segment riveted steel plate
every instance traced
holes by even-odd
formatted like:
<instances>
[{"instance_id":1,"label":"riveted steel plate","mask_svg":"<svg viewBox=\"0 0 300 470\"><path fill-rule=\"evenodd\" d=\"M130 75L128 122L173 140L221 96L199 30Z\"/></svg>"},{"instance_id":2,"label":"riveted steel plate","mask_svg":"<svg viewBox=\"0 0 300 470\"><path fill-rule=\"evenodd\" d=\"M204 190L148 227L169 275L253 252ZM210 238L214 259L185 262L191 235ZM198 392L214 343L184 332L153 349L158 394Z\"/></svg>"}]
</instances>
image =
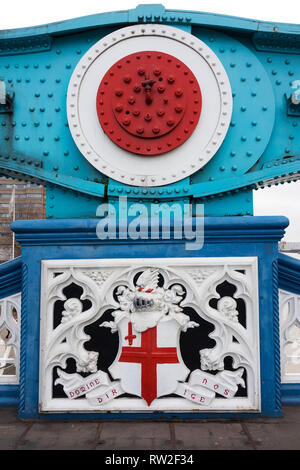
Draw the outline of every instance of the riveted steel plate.
<instances>
[{"instance_id":1,"label":"riveted steel plate","mask_svg":"<svg viewBox=\"0 0 300 470\"><path fill-rule=\"evenodd\" d=\"M200 87L194 75L186 65L173 56L153 51L143 51L125 57L114 64L103 77L97 93L97 110L99 121L104 131L115 144L136 154L155 155L167 152L177 147L187 140L194 130L200 117L202 100Z\"/></svg>"}]
</instances>

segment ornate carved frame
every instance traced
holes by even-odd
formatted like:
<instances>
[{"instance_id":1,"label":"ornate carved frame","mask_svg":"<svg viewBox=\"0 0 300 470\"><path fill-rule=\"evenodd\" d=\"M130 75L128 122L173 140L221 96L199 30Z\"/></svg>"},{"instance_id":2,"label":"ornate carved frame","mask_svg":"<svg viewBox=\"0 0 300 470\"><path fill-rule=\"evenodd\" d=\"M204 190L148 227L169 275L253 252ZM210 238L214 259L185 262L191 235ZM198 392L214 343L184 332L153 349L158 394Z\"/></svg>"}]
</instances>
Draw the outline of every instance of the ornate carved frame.
<instances>
[{"instance_id":1,"label":"ornate carved frame","mask_svg":"<svg viewBox=\"0 0 300 470\"><path fill-rule=\"evenodd\" d=\"M253 257L241 258L173 258L151 259L51 260L42 262L42 286L40 355L40 412L121 411L158 411L162 412L177 411L199 412L208 411L260 411L260 369L257 259ZM212 350L201 350L202 370L223 370L225 356L232 356L234 370L243 367L247 370L248 397L220 398L214 400L210 406L197 405L182 398L164 398L159 400L159 405L146 409L142 399L120 398L95 409L85 399L73 400L66 398L51 398L53 367L58 366L65 369L67 358L73 357L77 364L77 371L96 372L95 365L96 357L84 348L84 343L90 338L84 331L84 327L98 319L109 308L119 308L111 292L119 285L129 285L137 271L149 267L158 267L167 285L182 284L188 293L181 305L193 308L200 316L214 325L215 329L209 336L215 340L216 344ZM57 327L53 330L53 306L56 300L66 300L63 289L73 282L83 288L82 300L91 300L91 307L86 311L74 310L73 314L68 313ZM246 328L239 323L236 316L231 314L218 302L217 309L210 307L209 300L220 297L215 288L226 279L237 287L234 298L244 299L246 314Z\"/></svg>"}]
</instances>

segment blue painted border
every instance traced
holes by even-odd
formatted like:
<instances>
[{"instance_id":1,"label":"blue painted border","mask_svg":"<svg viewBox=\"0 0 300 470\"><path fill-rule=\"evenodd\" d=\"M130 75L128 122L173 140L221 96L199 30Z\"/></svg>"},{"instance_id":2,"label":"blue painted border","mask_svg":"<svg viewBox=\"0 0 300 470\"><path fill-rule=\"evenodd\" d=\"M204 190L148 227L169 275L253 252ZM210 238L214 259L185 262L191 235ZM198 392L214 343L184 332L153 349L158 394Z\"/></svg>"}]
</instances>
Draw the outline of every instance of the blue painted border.
<instances>
[{"instance_id":1,"label":"blue painted border","mask_svg":"<svg viewBox=\"0 0 300 470\"><path fill-rule=\"evenodd\" d=\"M292 383L286 383L281 385L281 387L282 403L285 405L300 405L300 384Z\"/></svg>"},{"instance_id":2,"label":"blue painted border","mask_svg":"<svg viewBox=\"0 0 300 470\"><path fill-rule=\"evenodd\" d=\"M22 268L22 258L18 257L10 261L0 264L0 299L4 298L11 295L21 292Z\"/></svg>"},{"instance_id":3,"label":"blue painted border","mask_svg":"<svg viewBox=\"0 0 300 470\"><path fill-rule=\"evenodd\" d=\"M279 253L278 257L279 277L279 288L300 295L300 260L285 254Z\"/></svg>"},{"instance_id":4,"label":"blue painted border","mask_svg":"<svg viewBox=\"0 0 300 470\"><path fill-rule=\"evenodd\" d=\"M99 221L94 219L80 220L72 220L18 221L13 223L12 227L16 234L16 239L22 244L23 272L22 309L22 343L19 416L23 419L151 419L167 419L176 418L180 419L219 418L242 418L260 416L281 416L280 380L278 385L279 331L273 305L276 305L274 293L278 288L277 271L272 268L278 257L278 241L284 236L284 229L288 224L286 217L233 217L215 218L205 218L205 244L201 250L185 251L185 240L157 240L101 241L96 236L96 226ZM150 413L85 413L73 414L69 413L39 414L38 395L39 373L39 332L41 259L61 259L130 258L199 257L241 257L256 256L258 260L260 319L261 389L262 413Z\"/></svg>"},{"instance_id":5,"label":"blue painted border","mask_svg":"<svg viewBox=\"0 0 300 470\"><path fill-rule=\"evenodd\" d=\"M0 407L10 407L10 406L14 407L18 406L19 400L19 385L13 385L15 384L8 385L0 384Z\"/></svg>"},{"instance_id":6,"label":"blue painted border","mask_svg":"<svg viewBox=\"0 0 300 470\"><path fill-rule=\"evenodd\" d=\"M128 245L128 240L102 240L97 237L96 229L100 219L49 219L45 220L16 221L11 224L11 229L15 232L17 241L24 247L34 246L77 245L86 245L93 244L94 246L103 245ZM283 216L270 217L262 216L230 216L226 217L204 217L205 235L205 244L217 243L232 243L233 239L237 242L245 243L258 242L275 242L281 240L285 233L285 229L289 224L289 220ZM160 225L156 234L158 239L147 240L147 245L151 244L156 245L158 241L167 244L177 242L172 231L173 226L171 222L171 228L170 239L166 240L162 239L161 234L162 228ZM130 245L141 245L145 244L145 240L130 241ZM127 228L121 225L117 227L117 232L122 230L123 235ZM187 240L183 240L183 244Z\"/></svg>"},{"instance_id":7,"label":"blue painted border","mask_svg":"<svg viewBox=\"0 0 300 470\"><path fill-rule=\"evenodd\" d=\"M13 260L0 264L0 299L16 294L20 292L22 288L21 284L22 278L22 258L18 257ZM0 406L17 406L19 398L19 384L0 384Z\"/></svg>"}]
</instances>

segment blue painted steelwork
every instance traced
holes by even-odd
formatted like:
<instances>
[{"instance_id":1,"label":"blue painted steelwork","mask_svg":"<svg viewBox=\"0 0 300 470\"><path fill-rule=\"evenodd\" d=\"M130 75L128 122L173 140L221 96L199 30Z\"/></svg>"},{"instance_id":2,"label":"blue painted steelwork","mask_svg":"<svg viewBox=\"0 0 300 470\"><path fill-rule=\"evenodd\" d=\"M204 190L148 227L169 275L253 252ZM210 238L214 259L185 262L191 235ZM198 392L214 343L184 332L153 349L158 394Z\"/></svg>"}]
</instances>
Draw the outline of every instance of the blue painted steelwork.
<instances>
[{"instance_id":1,"label":"blue painted steelwork","mask_svg":"<svg viewBox=\"0 0 300 470\"><path fill-rule=\"evenodd\" d=\"M26 278L31 280L24 282L22 294L25 299L22 312L24 325L28 325L22 331L22 346L26 352L21 361L20 417L49 419L64 418L106 418L105 414L61 414L42 415L38 413L39 358L40 278L41 260L50 259L88 259L140 257L151 258L198 256L204 257L233 256L258 256L261 352L261 387L262 413L212 413L182 414L178 413L156 414L143 413L121 414L110 413L110 418L141 418L146 419L180 417L190 418L215 417L280 416L280 382L278 357L279 351L278 330L275 326L276 314L273 310L273 293L277 288L277 278L270 275L270 266L277 262L277 242L283 237L288 221L285 217L218 217L205 219L205 243L202 250L186 251L185 240L172 239L140 240L99 240L96 235L97 219L38 221L17 221L12 224L17 240L22 246L22 259L27 272Z\"/></svg>"},{"instance_id":2,"label":"blue painted steelwork","mask_svg":"<svg viewBox=\"0 0 300 470\"><path fill-rule=\"evenodd\" d=\"M279 253L278 257L279 279L279 288L300 295L300 260L282 253Z\"/></svg>"},{"instance_id":3,"label":"blue painted steelwork","mask_svg":"<svg viewBox=\"0 0 300 470\"><path fill-rule=\"evenodd\" d=\"M253 214L252 190L297 181L300 177L300 127L298 104L291 101L300 80L300 25L263 22L207 13L165 9L163 5L139 5L136 9L101 14L40 26L0 32L0 77L11 100L0 107L0 173L5 176L47 185L47 219L94 218L99 203L108 201L118 206L118 196L126 196L129 203L139 201L149 204L154 202L205 203L205 215L224 216ZM74 143L68 127L66 111L66 94L69 81L76 64L92 45L106 35L124 26L143 23L155 23L172 25L190 33L207 43L223 63L232 85L234 106L230 128L222 146L212 160L199 171L177 183L155 188L142 188L123 185L100 173L85 160ZM130 249L130 256L184 256L183 242L177 240L148 242L146 249L143 241L106 243L95 238L95 220L66 221L14 223L13 227L23 247L22 259L0 267L0 295L14 292L21 282L20 271L23 258L23 318L21 384L21 417L37 416L39 291L40 259L56 258L126 257ZM261 299L261 335L267 339L262 345L263 390L264 414L280 414L273 388L278 388L278 372L271 377L267 364L273 364L277 345L271 344L270 330L277 325L273 315L272 306L275 301L270 292L276 277L277 241L281 238L286 221L282 219L240 218L223 217L219 219L207 218L206 242L200 256L224 256L224 246L228 256L258 256L260 261L260 288L263 292ZM279 286L298 290L299 270L291 261L279 255ZM0 405L5 398L12 404L16 397L5 393L10 390L0 387ZM28 311L28 282L30 278L30 306L32 310ZM271 279L269 266L273 263L274 279Z\"/></svg>"},{"instance_id":4,"label":"blue painted steelwork","mask_svg":"<svg viewBox=\"0 0 300 470\"><path fill-rule=\"evenodd\" d=\"M99 203L107 200L115 202L115 194L126 193L131 200L164 201L184 200L188 197L191 202L205 202L205 215L230 215L253 214L252 190L256 188L299 180L300 133L297 113L291 113L287 98L295 91L295 81L300 79L299 43L300 27L296 25L262 22L206 13L169 10L160 5L140 5L132 10L94 15L42 26L0 32L0 79L4 79L8 93L14 93L14 112L1 114L0 125L0 170L3 175L45 184L47 188L47 218L94 217ZM201 170L179 183L159 188L151 188L145 193L143 188L125 186L101 174L84 159L74 143L68 128L65 101L68 82L78 61L91 46L105 35L126 25L145 22L169 24L190 32L207 43L222 61L232 84L234 104L231 126L223 144L212 160Z\"/></svg>"}]
</instances>

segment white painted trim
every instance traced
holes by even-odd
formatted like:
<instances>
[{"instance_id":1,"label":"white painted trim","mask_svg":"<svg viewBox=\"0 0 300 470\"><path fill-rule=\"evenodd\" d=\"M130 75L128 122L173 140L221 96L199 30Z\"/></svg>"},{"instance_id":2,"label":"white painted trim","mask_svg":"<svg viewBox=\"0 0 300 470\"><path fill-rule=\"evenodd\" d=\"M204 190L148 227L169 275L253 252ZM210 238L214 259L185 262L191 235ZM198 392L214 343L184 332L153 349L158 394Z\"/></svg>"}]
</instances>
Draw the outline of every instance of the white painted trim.
<instances>
[{"instance_id":1,"label":"white painted trim","mask_svg":"<svg viewBox=\"0 0 300 470\"><path fill-rule=\"evenodd\" d=\"M281 363L281 383L300 383L300 355L291 356L286 354L285 348L289 343L288 330L297 323L300 329L300 295L295 294L279 288L279 307L280 329L280 341ZM298 368L299 372L294 374L286 374L286 364L294 359L299 362ZM284 308L288 307L287 318L284 319ZM300 337L296 341L300 343Z\"/></svg>"},{"instance_id":2,"label":"white painted trim","mask_svg":"<svg viewBox=\"0 0 300 470\"><path fill-rule=\"evenodd\" d=\"M0 300L1 311L0 318L0 331L4 325L9 329L12 335L11 348L15 349L15 357L10 360L7 357L7 362L14 364L16 369L16 374L11 376L5 375L0 375L0 385L9 384L19 384L20 362L20 343L21 321L21 293L18 293L4 298ZM14 307L17 311L18 323L8 317L10 307Z\"/></svg>"}]
</instances>

